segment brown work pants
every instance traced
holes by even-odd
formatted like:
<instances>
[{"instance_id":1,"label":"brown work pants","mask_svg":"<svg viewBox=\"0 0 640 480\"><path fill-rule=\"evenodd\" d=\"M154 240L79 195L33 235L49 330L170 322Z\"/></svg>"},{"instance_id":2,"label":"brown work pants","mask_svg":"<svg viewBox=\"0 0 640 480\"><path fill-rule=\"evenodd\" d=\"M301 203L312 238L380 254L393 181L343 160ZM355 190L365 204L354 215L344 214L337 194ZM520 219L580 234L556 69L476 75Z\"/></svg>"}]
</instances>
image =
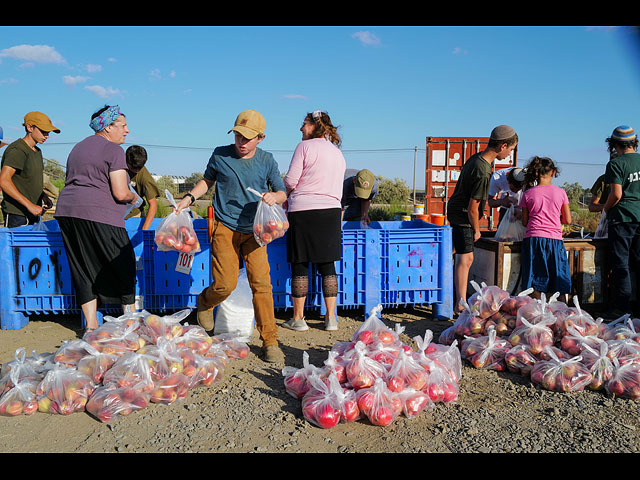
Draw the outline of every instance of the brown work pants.
<instances>
[{"instance_id":1,"label":"brown work pants","mask_svg":"<svg viewBox=\"0 0 640 480\"><path fill-rule=\"evenodd\" d=\"M238 279L240 255L244 261L248 280L252 291L254 312L257 329L264 346L277 344L277 327L274 314L274 306L268 259L266 246L262 247L258 245L252 233L242 233L233 231L218 221L214 220L211 249L211 260L212 284L200 293L198 300L200 310L214 308L226 299L236 287Z\"/></svg>"}]
</instances>

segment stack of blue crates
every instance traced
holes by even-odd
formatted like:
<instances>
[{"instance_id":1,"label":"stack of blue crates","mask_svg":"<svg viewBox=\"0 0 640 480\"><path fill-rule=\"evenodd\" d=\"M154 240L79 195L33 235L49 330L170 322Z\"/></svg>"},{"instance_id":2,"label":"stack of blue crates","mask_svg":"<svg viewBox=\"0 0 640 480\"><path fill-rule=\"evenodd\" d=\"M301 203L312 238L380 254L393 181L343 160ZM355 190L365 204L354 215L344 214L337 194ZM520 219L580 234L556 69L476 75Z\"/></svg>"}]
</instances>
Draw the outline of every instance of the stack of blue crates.
<instances>
[{"instance_id":1,"label":"stack of blue crates","mask_svg":"<svg viewBox=\"0 0 640 480\"><path fill-rule=\"evenodd\" d=\"M365 314L379 304L386 308L416 305L431 305L435 317L451 318L453 312L452 249L450 227L416 221L374 222L364 230L358 222L344 222L342 234L342 259L335 264L338 281L337 307L348 309L363 309ZM81 313L76 301L67 259L57 221L43 222L48 231L37 231L30 227L0 230L0 325L2 329L19 329L25 326L32 315ZM211 281L210 245L208 240L206 219L194 219L194 225L202 250L194 255L193 263L189 274L176 272L177 252L159 252L154 242L155 227L162 219L155 219L150 230L141 231L143 219L130 219L125 222L138 261L136 294L138 307L151 312L170 312L186 308L195 308L197 296ZM291 271L286 259L286 236L267 245L275 309L280 310L291 308ZM310 265L310 287L305 307L325 311L320 275ZM99 309L105 313L121 313L121 305L104 305Z\"/></svg>"}]
</instances>

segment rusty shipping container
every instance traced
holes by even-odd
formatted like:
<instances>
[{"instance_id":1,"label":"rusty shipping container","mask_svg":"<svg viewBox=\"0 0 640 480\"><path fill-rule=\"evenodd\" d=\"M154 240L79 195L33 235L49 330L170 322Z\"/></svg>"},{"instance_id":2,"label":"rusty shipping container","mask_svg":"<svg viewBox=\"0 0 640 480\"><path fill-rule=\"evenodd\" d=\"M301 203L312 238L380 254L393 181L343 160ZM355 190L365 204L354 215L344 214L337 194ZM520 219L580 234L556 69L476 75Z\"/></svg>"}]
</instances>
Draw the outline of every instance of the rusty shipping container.
<instances>
[{"instance_id":1,"label":"rusty shipping container","mask_svg":"<svg viewBox=\"0 0 640 480\"><path fill-rule=\"evenodd\" d=\"M425 213L429 214L444 215L446 219L448 201L453 193L464 163L473 155L484 150L489 142L489 137L426 137L426 167L425 190ZM485 230L494 230L498 222L498 209L492 209L487 205L480 223L481 228ZM494 171L504 168L508 168L517 165L517 147L510 156L503 160L494 162L493 167Z\"/></svg>"}]
</instances>

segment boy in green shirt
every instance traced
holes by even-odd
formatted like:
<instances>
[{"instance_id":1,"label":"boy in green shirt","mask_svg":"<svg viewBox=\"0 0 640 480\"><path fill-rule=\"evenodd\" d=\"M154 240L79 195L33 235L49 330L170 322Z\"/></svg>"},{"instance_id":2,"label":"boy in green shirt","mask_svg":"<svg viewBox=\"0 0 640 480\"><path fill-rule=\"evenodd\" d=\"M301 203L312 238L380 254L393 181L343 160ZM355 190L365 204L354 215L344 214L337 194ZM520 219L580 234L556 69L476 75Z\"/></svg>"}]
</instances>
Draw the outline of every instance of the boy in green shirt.
<instances>
[{"instance_id":1,"label":"boy in green shirt","mask_svg":"<svg viewBox=\"0 0 640 480\"><path fill-rule=\"evenodd\" d=\"M603 209L608 221L608 235L609 257L615 287L612 302L615 308L611 313L612 318L618 318L626 313L633 313L631 304L632 288L630 273L630 264L634 265L637 278L640 282L640 267L638 260L640 253L640 156L637 152L639 140L632 127L624 125L617 127L607 141L610 150L614 150L619 155L608 162L605 174L605 182L609 184L610 192Z\"/></svg>"},{"instance_id":2,"label":"boy in green shirt","mask_svg":"<svg viewBox=\"0 0 640 480\"><path fill-rule=\"evenodd\" d=\"M481 236L479 224L487 201L493 161L497 159L502 160L508 157L516 147L519 138L511 126L501 125L494 128L491 133L490 139L485 150L470 157L465 163L462 169L454 191L448 202L447 209L447 217L452 229L452 242L455 250L454 275L454 286L456 293L456 302L453 313L459 313L464 309L459 301L467 299L468 274L474 259L473 254L474 244Z\"/></svg>"},{"instance_id":3,"label":"boy in green shirt","mask_svg":"<svg viewBox=\"0 0 640 480\"><path fill-rule=\"evenodd\" d=\"M158 205L157 198L161 195L155 181L148 170L145 165L148 157L145 149L138 145L132 145L126 149L126 160L130 178L130 184L136 192L146 203L147 209L143 225L141 230L148 230L156 214ZM137 209L133 209L126 218L133 218L142 217L144 214L145 203Z\"/></svg>"},{"instance_id":4,"label":"boy in green shirt","mask_svg":"<svg viewBox=\"0 0 640 480\"><path fill-rule=\"evenodd\" d=\"M5 227L12 228L36 223L45 210L52 207L53 203L43 191L43 176L44 166L42 153L38 145L43 143L48 139L50 132L60 133L59 129L52 124L48 116L40 112L33 111L24 116L25 136L11 143L3 153L0 172L0 189L3 193L2 208Z\"/></svg>"}]
</instances>

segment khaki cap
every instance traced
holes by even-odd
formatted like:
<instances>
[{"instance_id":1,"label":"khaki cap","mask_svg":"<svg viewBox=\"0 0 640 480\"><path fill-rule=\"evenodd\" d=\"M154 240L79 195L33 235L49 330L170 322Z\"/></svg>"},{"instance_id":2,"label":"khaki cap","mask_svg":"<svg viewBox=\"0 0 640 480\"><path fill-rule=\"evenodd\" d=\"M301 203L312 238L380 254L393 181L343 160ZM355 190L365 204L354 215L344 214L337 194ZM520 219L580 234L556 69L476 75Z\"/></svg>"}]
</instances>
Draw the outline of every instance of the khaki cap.
<instances>
[{"instance_id":1,"label":"khaki cap","mask_svg":"<svg viewBox=\"0 0 640 480\"><path fill-rule=\"evenodd\" d=\"M235 131L239 133L248 139L252 139L259 135L265 134L264 133L266 126L265 118L258 112L254 110L245 110L238 115L233 128L228 133Z\"/></svg>"},{"instance_id":2,"label":"khaki cap","mask_svg":"<svg viewBox=\"0 0 640 480\"><path fill-rule=\"evenodd\" d=\"M372 172L366 169L363 169L358 172L355 177L354 182L354 187L356 196L363 199L368 199L371 193L374 183L375 178Z\"/></svg>"},{"instance_id":3,"label":"khaki cap","mask_svg":"<svg viewBox=\"0 0 640 480\"><path fill-rule=\"evenodd\" d=\"M42 131L60 133L60 129L54 126L48 116L43 113L36 111L25 114L23 126L29 125L33 125L37 127Z\"/></svg>"}]
</instances>

